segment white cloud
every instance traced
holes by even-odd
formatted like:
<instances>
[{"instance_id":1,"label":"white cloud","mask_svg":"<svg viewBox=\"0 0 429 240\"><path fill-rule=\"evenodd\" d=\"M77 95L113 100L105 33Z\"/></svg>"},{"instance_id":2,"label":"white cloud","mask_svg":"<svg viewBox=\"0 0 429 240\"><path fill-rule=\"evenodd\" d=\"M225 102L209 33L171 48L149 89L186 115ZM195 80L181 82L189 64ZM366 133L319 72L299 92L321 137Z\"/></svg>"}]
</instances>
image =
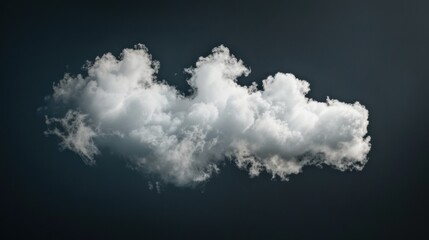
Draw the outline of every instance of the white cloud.
<instances>
[{"instance_id":1,"label":"white cloud","mask_svg":"<svg viewBox=\"0 0 429 240\"><path fill-rule=\"evenodd\" d=\"M367 137L368 111L360 103L349 104L330 99L325 102L318 102L304 96L310 91L308 82L298 79L292 74L278 73L263 80L263 89L258 91L255 85L242 86L237 83L237 77L251 73L241 60L237 60L225 46L214 48L212 54L198 60L195 67L187 70L191 76L188 82L194 91L192 96L186 97L165 82L155 79L160 64L153 60L144 46L139 45L134 49L124 49L119 59L108 53L87 66L88 75L66 76L53 87L54 92L50 99L52 112L66 109L64 118L47 117L48 132L61 138L61 146L77 153L88 163L92 164L101 147L125 157L138 169L158 176L165 182L180 186L189 185L204 181L219 170L218 166L227 159L233 160L240 168L248 170L251 176L256 176L263 170L283 179L300 172L305 165L328 165L340 170L354 169L361 170L367 161L366 156L370 149L370 137Z\"/></svg>"}]
</instances>

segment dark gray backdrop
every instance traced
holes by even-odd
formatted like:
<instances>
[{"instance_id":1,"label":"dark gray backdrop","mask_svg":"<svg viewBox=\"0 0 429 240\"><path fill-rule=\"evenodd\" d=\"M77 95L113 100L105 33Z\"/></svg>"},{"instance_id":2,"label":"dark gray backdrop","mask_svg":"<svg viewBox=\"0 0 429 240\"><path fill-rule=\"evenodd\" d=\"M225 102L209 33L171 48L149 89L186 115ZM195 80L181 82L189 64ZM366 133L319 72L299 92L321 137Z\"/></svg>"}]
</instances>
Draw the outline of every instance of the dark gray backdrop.
<instances>
[{"instance_id":1,"label":"dark gray backdrop","mask_svg":"<svg viewBox=\"0 0 429 240\"><path fill-rule=\"evenodd\" d=\"M77 238L107 238L174 239L238 238L273 239L380 239L390 236L413 236L423 232L428 214L427 99L428 81L429 25L428 4L424 1L247 1L237 2L223 1L123 2L3 4L1 18L1 163L1 235L10 237ZM290 72L311 83L310 97L323 101L327 96L349 102L359 101L369 109L370 117L369 134L373 138L368 164L362 172L340 172L328 168L305 168L302 174L291 177L290 182L272 181L267 174L251 179L243 172L228 164L205 185L192 189L163 186L161 195L149 190L145 176L126 168L119 158L105 154L94 168L85 166L78 156L68 151L58 152L58 139L44 136L44 117L35 110L43 104L43 97L51 93L52 82L60 80L65 72L79 73L84 62L109 51L115 53L142 42L161 64L160 77L186 91L184 68L192 66L199 56L206 56L213 47L223 43L253 71L249 77L240 79L242 84L260 80L279 71Z\"/></svg>"}]
</instances>

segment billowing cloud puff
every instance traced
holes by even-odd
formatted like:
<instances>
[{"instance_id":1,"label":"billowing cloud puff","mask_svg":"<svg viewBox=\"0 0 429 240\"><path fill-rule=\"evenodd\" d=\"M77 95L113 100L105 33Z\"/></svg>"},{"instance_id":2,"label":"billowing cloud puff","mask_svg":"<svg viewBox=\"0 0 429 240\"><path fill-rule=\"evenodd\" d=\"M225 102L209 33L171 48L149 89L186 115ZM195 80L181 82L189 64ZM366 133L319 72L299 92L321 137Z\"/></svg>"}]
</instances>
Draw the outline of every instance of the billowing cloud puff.
<instances>
[{"instance_id":1,"label":"billowing cloud puff","mask_svg":"<svg viewBox=\"0 0 429 240\"><path fill-rule=\"evenodd\" d=\"M350 104L327 98L327 102L318 102L306 97L310 89L308 82L296 78L293 74L278 73L263 80L261 91L256 85L242 86L237 83L237 77L247 76L250 72L241 61L231 55L228 48L221 46L214 48L211 55L199 58L195 67L186 70L190 75L188 82L193 91L193 95L185 96L165 82L155 79L160 64L154 60L142 44L132 49L124 49L119 59L108 53L86 65L87 75L73 76L66 74L63 79L53 86L53 94L48 99L47 133L60 137L62 148L69 149L79 154L86 163L93 164L102 158L101 148L128 160L135 168L158 177L164 182L181 186L192 185L206 180L220 170L218 166L227 160L232 160L239 168L247 170L252 177L264 171L285 180L289 175L299 173L305 165L327 165L340 170L356 169L361 170L367 161L366 156L370 149L370 138L367 134L368 112L359 102Z\"/></svg>"}]
</instances>

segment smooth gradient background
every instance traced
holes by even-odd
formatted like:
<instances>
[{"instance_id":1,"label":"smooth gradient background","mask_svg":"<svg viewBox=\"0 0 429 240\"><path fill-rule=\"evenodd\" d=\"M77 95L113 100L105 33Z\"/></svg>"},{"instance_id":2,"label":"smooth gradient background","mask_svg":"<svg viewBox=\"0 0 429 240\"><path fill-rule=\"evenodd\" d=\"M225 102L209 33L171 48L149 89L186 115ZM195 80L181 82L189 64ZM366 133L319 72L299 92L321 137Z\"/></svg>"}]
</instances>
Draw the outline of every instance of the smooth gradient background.
<instances>
[{"instance_id":1,"label":"smooth gradient background","mask_svg":"<svg viewBox=\"0 0 429 240\"><path fill-rule=\"evenodd\" d=\"M59 239L63 238L86 239L90 238L187 239L379 239L398 236L413 237L424 232L428 215L428 108L427 104L429 37L429 4L425 1L211 1L132 2L54 3L7 3L1 7L1 124L1 232L2 239L26 238ZM36 110L44 104L44 97L52 92L52 83L61 79L65 72L80 73L85 62L110 51L115 54L138 43L145 44L154 58L161 62L159 78L179 87L183 92L187 90L185 68L193 65L199 56L207 56L213 47L224 44L253 71L249 77L238 79L243 84L258 82L277 72L290 72L311 84L310 97L322 101L328 96L347 102L359 101L369 109L369 133L372 145L368 163L362 172L341 172L328 168L306 167L303 173L292 177L289 182L274 181L267 173L253 179L229 163L222 167L221 173L203 185L192 189L161 185L161 194L149 190L146 176L126 167L126 163L119 158L107 154L98 158L97 166L87 167L75 153L58 150L58 138L44 136L44 116Z\"/></svg>"}]
</instances>

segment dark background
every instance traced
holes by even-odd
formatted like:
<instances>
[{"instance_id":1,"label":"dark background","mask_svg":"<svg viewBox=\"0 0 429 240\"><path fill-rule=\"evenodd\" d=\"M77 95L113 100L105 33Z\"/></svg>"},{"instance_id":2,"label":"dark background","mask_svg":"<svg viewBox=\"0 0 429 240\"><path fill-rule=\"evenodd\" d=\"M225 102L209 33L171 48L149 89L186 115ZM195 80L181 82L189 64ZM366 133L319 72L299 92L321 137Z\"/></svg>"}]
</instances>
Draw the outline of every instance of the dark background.
<instances>
[{"instance_id":1,"label":"dark background","mask_svg":"<svg viewBox=\"0 0 429 240\"><path fill-rule=\"evenodd\" d=\"M46 239L76 238L205 239L209 238L290 239L382 239L404 235L408 238L424 233L428 216L428 109L427 105L429 37L429 7L427 1L244 1L240 2L204 1L144 2L50 3L28 4L23 2L4 4L1 8L1 183L1 239L27 238ZM43 97L51 93L52 82L60 80L65 72L79 73L84 62L109 51L117 55L121 50L138 43L146 44L154 58L162 62L159 77L177 86L184 92L187 88L183 69L193 65L199 56L207 56L213 47L224 44L252 70L251 76L239 80L243 84L261 80L279 71L292 73L311 83L310 97L322 101L328 96L347 102L359 101L369 109L369 134L373 140L368 163L362 172L341 172L328 168L306 167L303 173L292 177L289 182L274 181L266 174L252 179L228 162L219 173L204 185L191 189L162 185L161 195L148 189L147 177L126 167L124 161L107 154L99 158L96 167L88 167L71 151L58 151L58 138L44 136L44 116L35 110L44 104Z\"/></svg>"}]
</instances>

